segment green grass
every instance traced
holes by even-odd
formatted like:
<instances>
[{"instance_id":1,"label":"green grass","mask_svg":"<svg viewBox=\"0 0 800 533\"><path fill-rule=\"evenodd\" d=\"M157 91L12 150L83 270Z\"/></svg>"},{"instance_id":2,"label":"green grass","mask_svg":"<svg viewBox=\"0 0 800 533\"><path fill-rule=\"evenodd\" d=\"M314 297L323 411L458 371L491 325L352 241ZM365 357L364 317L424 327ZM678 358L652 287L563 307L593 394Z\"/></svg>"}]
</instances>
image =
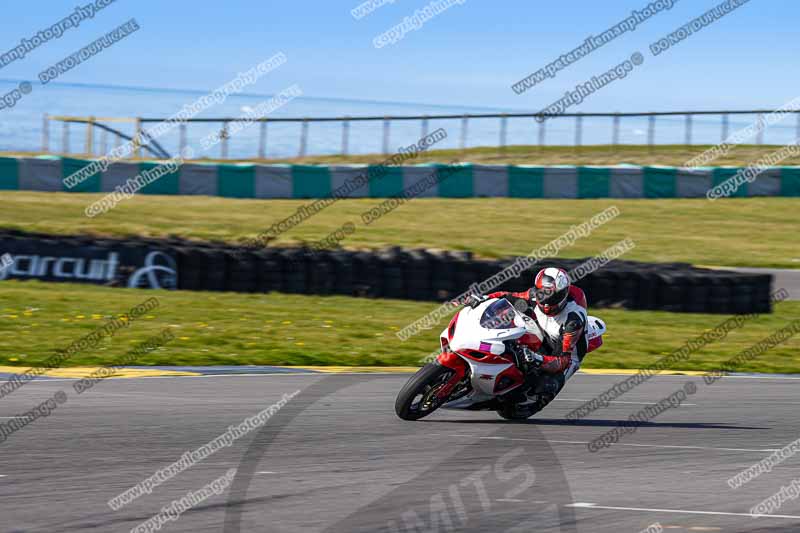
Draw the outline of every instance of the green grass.
<instances>
[{"instance_id":1,"label":"green grass","mask_svg":"<svg viewBox=\"0 0 800 533\"><path fill-rule=\"evenodd\" d=\"M526 255L613 204L621 210L620 216L559 253L563 257L590 257L628 236L637 246L624 257L628 259L658 262L680 261L706 265L800 267L799 199L793 198L767 198L725 199L712 202L702 199L627 200L619 199L554 200L494 198L490 199L417 199L409 202L366 227L359 216L381 201L377 199L341 200L287 232L270 245L294 245L323 238L349 220L356 224L356 231L340 244L347 248L379 248L391 245L467 250L484 257ZM181 236L189 238L235 242L254 237L309 202L302 200L246 200L192 196L136 196L103 215L90 219L83 215L84 207L101 196L93 194L5 191L0 196L0 227L59 234L91 234L109 236Z\"/></svg>"},{"instance_id":2,"label":"green grass","mask_svg":"<svg viewBox=\"0 0 800 533\"><path fill-rule=\"evenodd\" d=\"M455 159L466 162L490 164L570 165L612 165L624 163L646 165L684 166L688 160L713 146L709 145L660 145L651 147L640 145L594 145L577 147L571 146L548 146L514 145L501 149L497 147L479 147L466 149L434 150L421 154L409 163L448 162ZM298 158L221 160L208 158L203 161L226 162L332 164L379 163L386 159L386 155L368 154L364 155L329 155ZM715 165L743 166L752 163L782 147L778 145L737 145L732 147L729 153L715 161ZM41 152L6 152L0 156L24 156L49 155ZM792 157L781 163L787 165L800 165L800 157Z\"/></svg>"},{"instance_id":3,"label":"green grass","mask_svg":"<svg viewBox=\"0 0 800 533\"><path fill-rule=\"evenodd\" d=\"M285 365L412 365L438 347L438 335L446 322L403 343L393 333L436 307L434 303L274 294L261 295L225 293L150 291L99 287L86 285L7 281L0 296L0 365L30 366L43 361L56 348L63 348L104 323L107 318L122 313L153 295L159 299L161 306L87 353L78 353L67 363L71 366L109 363L146 338L170 327L176 336L174 341L143 357L137 364L168 365L270 364ZM724 320L726 316L614 310L598 310L594 312L606 321L609 329L602 349L588 356L584 366L598 368L638 368L647 365ZM710 370L800 315L800 301L779 304L775 313L748 321L743 328L693 354L682 370ZM737 369L743 371L800 373L800 337L796 337Z\"/></svg>"}]
</instances>

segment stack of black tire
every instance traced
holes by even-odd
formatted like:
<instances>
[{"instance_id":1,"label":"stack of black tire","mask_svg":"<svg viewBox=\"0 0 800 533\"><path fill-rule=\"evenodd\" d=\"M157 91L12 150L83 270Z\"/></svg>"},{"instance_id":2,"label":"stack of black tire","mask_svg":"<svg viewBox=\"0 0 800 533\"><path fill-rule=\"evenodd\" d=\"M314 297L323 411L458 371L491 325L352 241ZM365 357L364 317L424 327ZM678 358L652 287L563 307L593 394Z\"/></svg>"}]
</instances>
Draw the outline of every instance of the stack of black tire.
<instances>
[{"instance_id":1,"label":"stack of black tire","mask_svg":"<svg viewBox=\"0 0 800 533\"><path fill-rule=\"evenodd\" d=\"M482 282L511 264L513 260L477 260L469 252L392 248L373 252L336 250L312 252L302 248L245 248L219 242L198 242L175 238L162 239L134 238L119 239L61 236L5 231L0 236L0 252L36 254L41 250L63 249L66 256L77 247L106 251L159 250L172 256L177 264L179 289L263 293L273 291L302 294L358 296L433 301L443 301L455 298L465 292L471 284ZM662 310L680 312L745 314L770 312L771 276L696 268L684 263L654 264L615 260L575 282L587 293L591 307L615 307L640 310ZM570 271L586 260L553 259L545 261L493 290L525 290L530 287L534 271L545 266L555 266Z\"/></svg>"}]
</instances>

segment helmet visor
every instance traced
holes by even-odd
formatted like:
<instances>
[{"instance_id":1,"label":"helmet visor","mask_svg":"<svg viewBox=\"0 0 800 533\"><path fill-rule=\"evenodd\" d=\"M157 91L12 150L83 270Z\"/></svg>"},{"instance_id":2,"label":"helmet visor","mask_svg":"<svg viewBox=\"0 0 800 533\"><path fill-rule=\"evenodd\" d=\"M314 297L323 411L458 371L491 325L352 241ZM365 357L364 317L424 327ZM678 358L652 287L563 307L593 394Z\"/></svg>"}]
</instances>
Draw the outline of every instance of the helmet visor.
<instances>
[{"instance_id":1,"label":"helmet visor","mask_svg":"<svg viewBox=\"0 0 800 533\"><path fill-rule=\"evenodd\" d=\"M555 286L547 286L540 289L535 289L536 301L541 305L550 307L559 305L566 299L568 291L568 287L561 290L555 290Z\"/></svg>"}]
</instances>

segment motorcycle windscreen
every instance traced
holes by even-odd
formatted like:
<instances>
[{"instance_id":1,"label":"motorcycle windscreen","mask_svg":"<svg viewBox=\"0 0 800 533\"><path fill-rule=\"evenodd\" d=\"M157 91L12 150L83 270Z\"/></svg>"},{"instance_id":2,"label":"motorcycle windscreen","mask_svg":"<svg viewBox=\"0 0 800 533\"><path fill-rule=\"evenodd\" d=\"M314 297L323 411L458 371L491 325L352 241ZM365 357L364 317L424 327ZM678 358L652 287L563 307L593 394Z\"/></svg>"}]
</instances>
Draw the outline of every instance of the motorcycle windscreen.
<instances>
[{"instance_id":1,"label":"motorcycle windscreen","mask_svg":"<svg viewBox=\"0 0 800 533\"><path fill-rule=\"evenodd\" d=\"M508 329L516 327L514 320L516 316L516 311L507 299L499 299L487 307L484 311L480 319L480 326L487 329Z\"/></svg>"}]
</instances>

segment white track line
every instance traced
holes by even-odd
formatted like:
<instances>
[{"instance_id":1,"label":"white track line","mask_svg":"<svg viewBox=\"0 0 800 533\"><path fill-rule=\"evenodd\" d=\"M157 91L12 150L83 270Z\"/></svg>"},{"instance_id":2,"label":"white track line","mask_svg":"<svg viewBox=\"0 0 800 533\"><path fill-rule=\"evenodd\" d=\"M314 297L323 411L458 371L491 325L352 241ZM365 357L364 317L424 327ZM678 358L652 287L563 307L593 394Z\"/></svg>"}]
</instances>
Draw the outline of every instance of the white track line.
<instances>
[{"instance_id":1,"label":"white track line","mask_svg":"<svg viewBox=\"0 0 800 533\"><path fill-rule=\"evenodd\" d=\"M220 404L219 400L215 400L211 399L204 401L187 397L176 397L153 395L148 392L143 394L134 392L128 393L118 393L99 390L95 392L93 391L95 395L126 398L142 398L143 396L147 399L186 403Z\"/></svg>"},{"instance_id":2,"label":"white track line","mask_svg":"<svg viewBox=\"0 0 800 533\"><path fill-rule=\"evenodd\" d=\"M185 375L178 375L122 377L113 377L103 378L103 381L110 380L118 381L116 380L131 381L141 379L184 379L250 377L301 376L312 377L320 377L336 375L362 375L366 376L387 375L405 376L409 374L403 374L391 372L341 372L333 373L311 372L276 372L274 373L259 373L225 374ZM26 383L48 383L53 382L76 381L82 378L41 378L32 380ZM0 378L0 384L2 384L4 378Z\"/></svg>"},{"instance_id":3,"label":"white track line","mask_svg":"<svg viewBox=\"0 0 800 533\"><path fill-rule=\"evenodd\" d=\"M776 380L800 380L800 377L784 376L773 376L764 374L762 375L728 375L723 377L722 380L731 379L753 379ZM630 377L637 374L615 374L611 373L607 374L585 374L578 372L572 377L584 377L588 378L593 377L605 377L609 376L622 377ZM659 378L702 378L703 376L680 374L661 374L652 376L647 379Z\"/></svg>"},{"instance_id":4,"label":"white track line","mask_svg":"<svg viewBox=\"0 0 800 533\"><path fill-rule=\"evenodd\" d=\"M619 401L613 400L608 402L609 403L629 404L636 405L657 405L657 402L643 402L623 401ZM560 398L555 398L554 401L562 401L585 402L589 402L593 400L591 399ZM687 406L697 406L697 404L691 403L681 403L680 407Z\"/></svg>"},{"instance_id":5,"label":"white track line","mask_svg":"<svg viewBox=\"0 0 800 533\"><path fill-rule=\"evenodd\" d=\"M640 447L651 447L671 449L687 449L704 450L723 451L754 452L765 453L778 451L778 449L769 448L757 449L731 448L706 447L696 446L657 445L642 444L626 443L622 443L623 446ZM614 445L618 445L621 443L617 443Z\"/></svg>"},{"instance_id":6,"label":"white track line","mask_svg":"<svg viewBox=\"0 0 800 533\"><path fill-rule=\"evenodd\" d=\"M263 377L286 376L314 376L333 375L331 374L301 372L293 373L275 372L277 373L254 373L232 374L217 374L195 375L170 375L148 376L124 377L113 377L103 378L103 381L110 380L125 380L127 381L141 379L156 379L203 378L236 377ZM38 378L26 383L42 383L72 381L76 381L83 378ZM354 372L352 373L347 373L347 375L360 374L366 374ZM369 373L372 374L389 374L387 373ZM0 378L0 383L2 383L2 378Z\"/></svg>"},{"instance_id":7,"label":"white track line","mask_svg":"<svg viewBox=\"0 0 800 533\"><path fill-rule=\"evenodd\" d=\"M580 508L585 509L593 509L614 510L640 512L661 513L684 514L710 515L729 516L734 516L754 518L800 519L800 516L788 515L751 515L747 513L720 512L671 509L643 508L626 507L604 506L598 505L594 503L576 503L572 504L567 504L566 507Z\"/></svg>"},{"instance_id":8,"label":"white track line","mask_svg":"<svg viewBox=\"0 0 800 533\"><path fill-rule=\"evenodd\" d=\"M723 448L713 447L691 446L669 445L639 444L629 443L615 443L614 446L643 447L651 448L674 449L700 450L717 451L752 452L764 453L777 451L777 449L767 448L754 449L734 448ZM589 445L588 441L568 441L562 440L540 439L511 438L507 437L485 436L458 434L453 434L448 436L461 438L466 437L488 440L530 441L543 442L562 444L568 444Z\"/></svg>"}]
</instances>

